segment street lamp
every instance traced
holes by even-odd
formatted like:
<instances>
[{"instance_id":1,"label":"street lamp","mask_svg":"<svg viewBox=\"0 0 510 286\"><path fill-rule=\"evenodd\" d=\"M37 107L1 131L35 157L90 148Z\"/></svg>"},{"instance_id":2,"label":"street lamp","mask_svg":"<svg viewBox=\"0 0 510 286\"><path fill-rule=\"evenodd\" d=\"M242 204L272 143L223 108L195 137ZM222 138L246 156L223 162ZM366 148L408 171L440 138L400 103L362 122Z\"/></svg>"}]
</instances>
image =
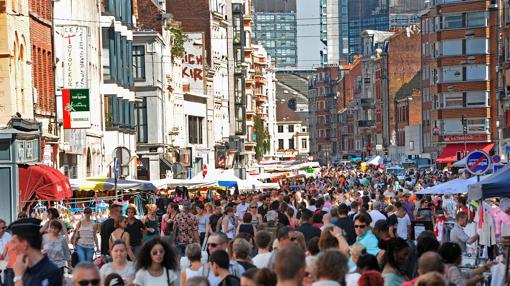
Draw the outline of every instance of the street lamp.
<instances>
[{"instance_id":1,"label":"street lamp","mask_svg":"<svg viewBox=\"0 0 510 286\"><path fill-rule=\"evenodd\" d=\"M467 154L467 124L467 120L463 114L462 117L461 122L463 127L464 151L464 158Z\"/></svg>"}]
</instances>

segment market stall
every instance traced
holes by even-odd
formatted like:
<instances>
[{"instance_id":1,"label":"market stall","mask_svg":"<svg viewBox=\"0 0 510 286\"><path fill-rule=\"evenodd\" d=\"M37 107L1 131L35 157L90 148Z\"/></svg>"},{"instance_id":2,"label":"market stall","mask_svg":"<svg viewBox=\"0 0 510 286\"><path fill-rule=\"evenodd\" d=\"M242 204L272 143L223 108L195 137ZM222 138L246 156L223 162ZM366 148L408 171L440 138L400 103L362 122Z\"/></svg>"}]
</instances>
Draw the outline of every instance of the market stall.
<instances>
[{"instance_id":1,"label":"market stall","mask_svg":"<svg viewBox=\"0 0 510 286\"><path fill-rule=\"evenodd\" d=\"M468 193L468 185L478 182L476 177L470 177L472 178L464 179L459 178L457 179L451 180L447 182L433 186L434 187L429 187L417 192L416 194L421 195L430 195L435 194L442 195L461 194ZM489 176L481 177L481 181L487 179Z\"/></svg>"},{"instance_id":2,"label":"market stall","mask_svg":"<svg viewBox=\"0 0 510 286\"><path fill-rule=\"evenodd\" d=\"M490 198L497 197L510 197L510 165L507 165L497 172L498 173L493 174L486 179L479 182L473 182L469 187L468 199L472 200L477 200Z\"/></svg>"}]
</instances>

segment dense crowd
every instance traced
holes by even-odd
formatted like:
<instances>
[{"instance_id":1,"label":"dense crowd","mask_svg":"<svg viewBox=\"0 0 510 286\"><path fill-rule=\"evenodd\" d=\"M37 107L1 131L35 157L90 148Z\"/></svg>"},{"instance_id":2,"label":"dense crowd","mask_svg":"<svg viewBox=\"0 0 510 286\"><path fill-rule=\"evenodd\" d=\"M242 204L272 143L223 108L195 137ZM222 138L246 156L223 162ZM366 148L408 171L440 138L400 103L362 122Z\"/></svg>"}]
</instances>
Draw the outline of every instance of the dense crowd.
<instances>
[{"instance_id":1,"label":"dense crowd","mask_svg":"<svg viewBox=\"0 0 510 286\"><path fill-rule=\"evenodd\" d=\"M319 175L309 178L288 179L281 182L281 189L262 192L226 192L214 198L197 197L185 201L171 200L163 208L151 203L146 206L147 214L139 218L137 209L133 204L123 210L122 205L112 202L109 208L109 218L99 223L91 219L93 208L84 208L81 220L73 229L68 229L56 209L49 208L46 221L23 217L8 226L5 221L0 221L0 252L7 263L3 279L4 285L65 285L65 274L73 272L73 285L113 285L232 286L276 285L333 286L411 286L446 285L473 286L485 280L484 274L494 265L490 262L467 271L461 267L463 255L469 245L480 239L478 234L468 235L465 229L466 224L472 220L477 206L467 203L465 196L419 196L416 191L457 177L446 171L408 171L404 179L399 181L395 176L378 169L363 170L356 168L339 167L335 168L323 168ZM501 201L491 201L507 213L510 206ZM497 254L497 248L488 248L491 259Z\"/></svg>"}]
</instances>

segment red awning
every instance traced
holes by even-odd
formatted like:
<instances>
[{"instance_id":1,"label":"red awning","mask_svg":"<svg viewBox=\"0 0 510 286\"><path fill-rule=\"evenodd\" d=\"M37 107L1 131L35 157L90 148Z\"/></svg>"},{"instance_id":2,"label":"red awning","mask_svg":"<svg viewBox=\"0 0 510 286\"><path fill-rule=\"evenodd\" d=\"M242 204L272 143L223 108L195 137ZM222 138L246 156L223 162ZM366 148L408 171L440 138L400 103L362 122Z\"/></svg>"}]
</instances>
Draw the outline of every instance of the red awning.
<instances>
[{"instance_id":1,"label":"red awning","mask_svg":"<svg viewBox=\"0 0 510 286\"><path fill-rule=\"evenodd\" d=\"M19 175L19 183L20 207L24 206L26 202L33 198L34 194L37 199L52 201L57 201L72 197L72 190L70 184L69 179L58 170L45 165L18 165Z\"/></svg>"},{"instance_id":2,"label":"red awning","mask_svg":"<svg viewBox=\"0 0 510 286\"><path fill-rule=\"evenodd\" d=\"M457 143L455 144L448 144L443 150L441 154L436 161L438 163L449 163L458 161L457 152L464 152L464 143ZM495 143L467 143L466 148L468 152L476 150L481 150L489 153L493 147L494 147Z\"/></svg>"}]
</instances>

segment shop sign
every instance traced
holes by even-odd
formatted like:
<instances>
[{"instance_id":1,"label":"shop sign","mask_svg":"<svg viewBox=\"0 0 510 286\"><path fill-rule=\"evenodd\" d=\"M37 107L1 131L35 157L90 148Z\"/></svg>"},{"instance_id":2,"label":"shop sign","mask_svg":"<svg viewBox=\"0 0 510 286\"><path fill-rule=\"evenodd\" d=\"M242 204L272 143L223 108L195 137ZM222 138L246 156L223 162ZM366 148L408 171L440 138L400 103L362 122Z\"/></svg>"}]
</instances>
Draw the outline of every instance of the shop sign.
<instances>
[{"instance_id":1,"label":"shop sign","mask_svg":"<svg viewBox=\"0 0 510 286\"><path fill-rule=\"evenodd\" d=\"M63 109L63 113L64 129L91 128L90 111L90 104L89 89L62 89Z\"/></svg>"},{"instance_id":2,"label":"shop sign","mask_svg":"<svg viewBox=\"0 0 510 286\"><path fill-rule=\"evenodd\" d=\"M443 141L447 142L462 141L466 140L467 141L477 141L486 140L488 136L484 135L449 135L447 136L443 136Z\"/></svg>"},{"instance_id":3,"label":"shop sign","mask_svg":"<svg viewBox=\"0 0 510 286\"><path fill-rule=\"evenodd\" d=\"M224 146L215 146L215 167L218 168L225 168L226 166L227 148Z\"/></svg>"},{"instance_id":4,"label":"shop sign","mask_svg":"<svg viewBox=\"0 0 510 286\"><path fill-rule=\"evenodd\" d=\"M63 45L64 50L63 53L63 67L64 73L63 77L64 81L64 88L88 88L87 67L87 27L83 26L63 26L61 29L64 42Z\"/></svg>"}]
</instances>

